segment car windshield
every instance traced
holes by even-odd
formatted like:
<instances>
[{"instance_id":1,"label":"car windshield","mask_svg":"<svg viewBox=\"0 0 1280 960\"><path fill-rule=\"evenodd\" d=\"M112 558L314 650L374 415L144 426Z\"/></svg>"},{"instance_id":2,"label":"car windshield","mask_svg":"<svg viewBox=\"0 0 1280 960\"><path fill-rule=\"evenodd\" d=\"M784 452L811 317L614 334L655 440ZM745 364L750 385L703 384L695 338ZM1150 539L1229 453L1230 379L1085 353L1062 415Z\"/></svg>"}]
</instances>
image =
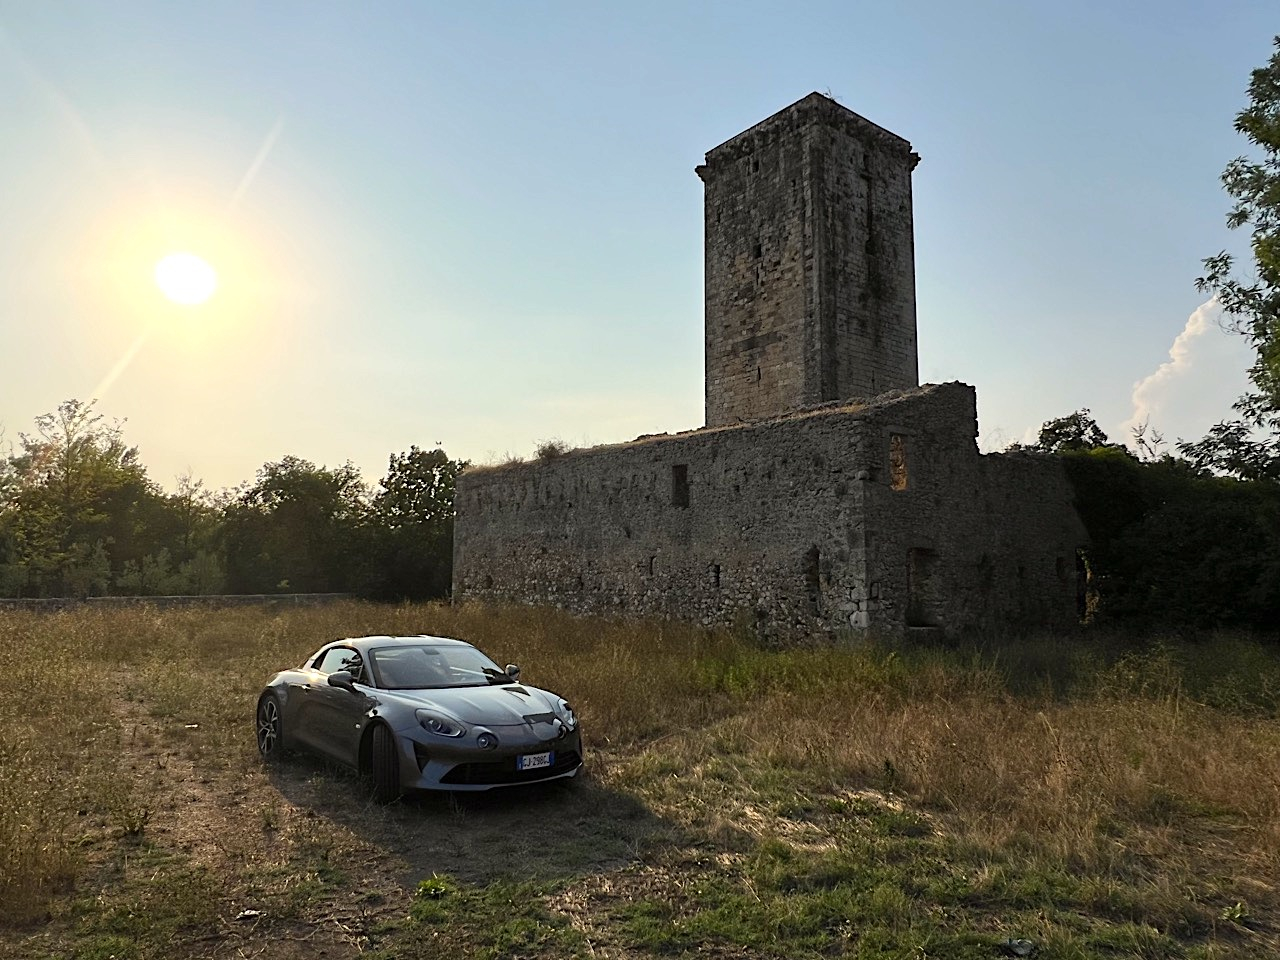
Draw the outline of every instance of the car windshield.
<instances>
[{"instance_id":1,"label":"car windshield","mask_svg":"<svg viewBox=\"0 0 1280 960\"><path fill-rule=\"evenodd\" d=\"M495 663L474 647L449 645L415 644L373 648L369 653L380 688L391 690L430 689L477 686L514 682Z\"/></svg>"}]
</instances>

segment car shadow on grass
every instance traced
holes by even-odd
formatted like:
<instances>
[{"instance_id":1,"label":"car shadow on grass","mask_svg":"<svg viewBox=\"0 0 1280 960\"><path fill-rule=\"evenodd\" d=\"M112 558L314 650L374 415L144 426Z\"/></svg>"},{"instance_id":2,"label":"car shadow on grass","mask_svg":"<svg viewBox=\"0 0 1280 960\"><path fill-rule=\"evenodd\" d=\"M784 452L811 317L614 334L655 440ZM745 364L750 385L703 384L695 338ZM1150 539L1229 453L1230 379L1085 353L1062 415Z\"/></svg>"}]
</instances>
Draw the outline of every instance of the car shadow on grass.
<instances>
[{"instance_id":1,"label":"car shadow on grass","mask_svg":"<svg viewBox=\"0 0 1280 960\"><path fill-rule=\"evenodd\" d=\"M365 783L348 770L307 756L295 755L270 768L268 778L284 799L308 819L316 819L312 834L330 838L337 847L357 839L401 863L407 887L438 873L478 885L500 880L548 879L611 871L635 862L656 846L682 843L683 828L653 812L635 796L608 786L587 767L576 778L475 792L426 792L410 794L384 807L371 802Z\"/></svg>"}]
</instances>

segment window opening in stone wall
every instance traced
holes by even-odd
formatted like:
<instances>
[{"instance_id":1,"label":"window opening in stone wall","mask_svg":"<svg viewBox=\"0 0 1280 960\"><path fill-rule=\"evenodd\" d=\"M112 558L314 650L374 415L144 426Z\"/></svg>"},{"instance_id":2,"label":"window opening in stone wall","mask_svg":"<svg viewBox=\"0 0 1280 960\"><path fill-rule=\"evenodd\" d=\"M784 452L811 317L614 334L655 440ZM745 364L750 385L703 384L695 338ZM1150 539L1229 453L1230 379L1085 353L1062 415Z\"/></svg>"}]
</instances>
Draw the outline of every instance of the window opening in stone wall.
<instances>
[{"instance_id":1,"label":"window opening in stone wall","mask_svg":"<svg viewBox=\"0 0 1280 960\"><path fill-rule=\"evenodd\" d=\"M762 243L756 243L753 248L753 255L755 259L760 259L762 256Z\"/></svg>"},{"instance_id":2,"label":"window opening in stone wall","mask_svg":"<svg viewBox=\"0 0 1280 960\"><path fill-rule=\"evenodd\" d=\"M719 564L712 564L710 568L711 584L713 590L720 590L721 586L721 568Z\"/></svg>"},{"instance_id":3,"label":"window opening in stone wall","mask_svg":"<svg viewBox=\"0 0 1280 960\"><path fill-rule=\"evenodd\" d=\"M678 507L685 508L689 507L689 494L688 471L687 464L672 465L672 505Z\"/></svg>"},{"instance_id":4,"label":"window opening in stone wall","mask_svg":"<svg viewBox=\"0 0 1280 960\"><path fill-rule=\"evenodd\" d=\"M820 612L821 608L820 551L816 546L812 546L805 554L804 563L804 579L806 592L810 613L817 616Z\"/></svg>"},{"instance_id":5,"label":"window opening in stone wall","mask_svg":"<svg viewBox=\"0 0 1280 960\"><path fill-rule=\"evenodd\" d=\"M889 463L890 485L892 490L899 491L907 489L908 483L908 473L906 457L906 446L904 434L891 434L889 448Z\"/></svg>"},{"instance_id":6,"label":"window opening in stone wall","mask_svg":"<svg viewBox=\"0 0 1280 960\"><path fill-rule=\"evenodd\" d=\"M655 556L648 556L647 565L647 573L650 577L654 575L655 561Z\"/></svg>"},{"instance_id":7,"label":"window opening in stone wall","mask_svg":"<svg viewBox=\"0 0 1280 960\"><path fill-rule=\"evenodd\" d=\"M924 548L911 548L908 552L907 589L908 601L906 615L906 626L911 627L931 627L940 625L937 609L936 560L936 551Z\"/></svg>"}]
</instances>

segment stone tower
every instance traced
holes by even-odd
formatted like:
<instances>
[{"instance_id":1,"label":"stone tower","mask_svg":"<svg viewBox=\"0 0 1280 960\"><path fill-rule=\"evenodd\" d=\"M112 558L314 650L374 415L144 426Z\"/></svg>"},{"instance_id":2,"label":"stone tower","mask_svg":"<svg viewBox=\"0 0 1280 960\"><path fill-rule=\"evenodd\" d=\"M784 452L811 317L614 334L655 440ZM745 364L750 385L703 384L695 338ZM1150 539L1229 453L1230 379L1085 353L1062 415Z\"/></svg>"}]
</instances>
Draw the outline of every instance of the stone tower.
<instances>
[{"instance_id":1,"label":"stone tower","mask_svg":"<svg viewBox=\"0 0 1280 960\"><path fill-rule=\"evenodd\" d=\"M705 387L707 427L774 417L826 401L863 397L918 385L911 174L919 159L908 142L815 92L708 152L697 172L705 186Z\"/></svg>"}]
</instances>

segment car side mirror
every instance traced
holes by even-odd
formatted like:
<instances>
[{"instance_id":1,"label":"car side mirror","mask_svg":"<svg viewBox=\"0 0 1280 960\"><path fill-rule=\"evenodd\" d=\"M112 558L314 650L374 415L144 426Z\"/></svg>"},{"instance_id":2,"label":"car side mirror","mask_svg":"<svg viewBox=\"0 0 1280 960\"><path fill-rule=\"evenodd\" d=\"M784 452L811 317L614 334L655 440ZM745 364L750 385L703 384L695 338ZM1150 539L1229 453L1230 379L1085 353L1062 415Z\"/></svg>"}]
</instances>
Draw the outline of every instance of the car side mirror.
<instances>
[{"instance_id":1,"label":"car side mirror","mask_svg":"<svg viewBox=\"0 0 1280 960\"><path fill-rule=\"evenodd\" d=\"M512 681L519 681L520 669L518 665L514 664L508 664L505 668L505 672Z\"/></svg>"},{"instance_id":2,"label":"car side mirror","mask_svg":"<svg viewBox=\"0 0 1280 960\"><path fill-rule=\"evenodd\" d=\"M331 686L341 688L351 693L357 693L354 686L354 678L350 672L344 670L335 672L329 675L327 683Z\"/></svg>"}]
</instances>

